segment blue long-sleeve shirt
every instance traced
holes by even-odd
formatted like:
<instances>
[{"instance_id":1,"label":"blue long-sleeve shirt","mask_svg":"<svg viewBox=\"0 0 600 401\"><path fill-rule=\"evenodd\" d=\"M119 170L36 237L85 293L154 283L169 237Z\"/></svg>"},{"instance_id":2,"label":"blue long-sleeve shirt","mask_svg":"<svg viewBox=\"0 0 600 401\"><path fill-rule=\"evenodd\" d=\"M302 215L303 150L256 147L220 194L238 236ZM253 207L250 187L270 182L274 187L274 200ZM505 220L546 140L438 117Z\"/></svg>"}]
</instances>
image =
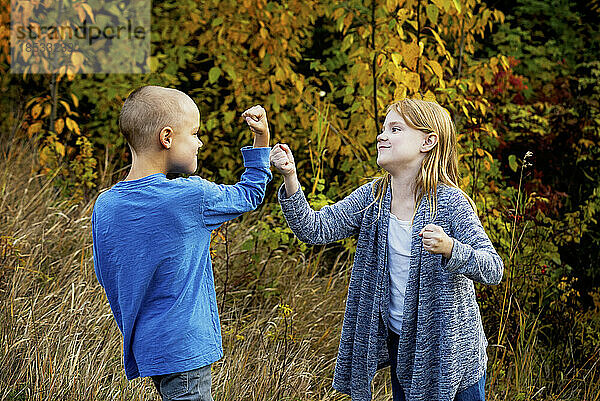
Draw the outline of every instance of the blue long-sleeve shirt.
<instances>
[{"instance_id":1,"label":"blue long-sleeve shirt","mask_svg":"<svg viewBox=\"0 0 600 401\"><path fill-rule=\"evenodd\" d=\"M169 180L162 172L135 180L119 182L98 197L92 215L93 254L96 276L105 290L112 312L123 337L124 365L127 379L186 371L208 365L223 357L221 334L209 247L211 232L225 222L254 209L263 201L266 185L272 177L269 166L269 148L256 148L244 147L242 153L246 170L236 185L219 185L196 176Z\"/></svg>"}]
</instances>

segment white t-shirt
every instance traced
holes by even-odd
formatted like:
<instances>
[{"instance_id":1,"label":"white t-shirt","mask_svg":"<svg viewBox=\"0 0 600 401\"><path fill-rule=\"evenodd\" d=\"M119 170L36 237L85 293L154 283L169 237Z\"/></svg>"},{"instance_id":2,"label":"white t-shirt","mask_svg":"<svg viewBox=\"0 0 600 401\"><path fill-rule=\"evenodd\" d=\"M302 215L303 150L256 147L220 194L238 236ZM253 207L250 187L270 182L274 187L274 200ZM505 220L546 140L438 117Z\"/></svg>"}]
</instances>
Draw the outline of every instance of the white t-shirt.
<instances>
[{"instance_id":1,"label":"white t-shirt","mask_svg":"<svg viewBox=\"0 0 600 401\"><path fill-rule=\"evenodd\" d=\"M411 221L399 220L394 214L390 213L388 232L388 267L390 279L389 325L393 331L399 334L402 326L402 318L406 286L408 279L410 264L412 229Z\"/></svg>"}]
</instances>

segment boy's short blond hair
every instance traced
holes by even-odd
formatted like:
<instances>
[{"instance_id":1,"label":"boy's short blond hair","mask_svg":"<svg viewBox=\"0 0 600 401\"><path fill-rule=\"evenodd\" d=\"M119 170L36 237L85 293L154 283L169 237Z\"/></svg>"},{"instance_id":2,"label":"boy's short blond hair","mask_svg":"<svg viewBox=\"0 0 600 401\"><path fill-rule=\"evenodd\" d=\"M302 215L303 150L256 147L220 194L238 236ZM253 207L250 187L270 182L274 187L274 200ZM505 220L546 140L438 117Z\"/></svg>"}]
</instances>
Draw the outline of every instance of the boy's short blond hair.
<instances>
[{"instance_id":1,"label":"boy's short blond hair","mask_svg":"<svg viewBox=\"0 0 600 401\"><path fill-rule=\"evenodd\" d=\"M184 103L191 100L188 96L179 90L155 86L144 86L133 90L126 99L121 110L119 118L119 127L121 131L131 148L137 152L142 152L151 148L153 142L158 141L157 135L164 127L169 126L176 130L184 116Z\"/></svg>"}]
</instances>

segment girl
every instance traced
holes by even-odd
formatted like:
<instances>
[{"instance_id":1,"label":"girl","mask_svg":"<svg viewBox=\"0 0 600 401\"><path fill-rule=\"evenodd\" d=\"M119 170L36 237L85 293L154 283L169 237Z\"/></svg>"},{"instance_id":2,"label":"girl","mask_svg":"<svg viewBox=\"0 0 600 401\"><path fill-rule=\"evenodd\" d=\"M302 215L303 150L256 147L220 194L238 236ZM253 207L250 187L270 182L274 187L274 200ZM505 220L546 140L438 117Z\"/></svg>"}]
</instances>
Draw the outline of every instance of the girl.
<instances>
[{"instance_id":1,"label":"girl","mask_svg":"<svg viewBox=\"0 0 600 401\"><path fill-rule=\"evenodd\" d=\"M497 285L503 276L503 263L486 234L475 211L475 204L458 186L456 135L449 113L436 103L409 99L390 105L382 131L377 137L377 164L386 171L384 176L360 187L341 201L317 211L311 209L298 183L293 155L287 146L278 144L271 149L270 162L284 175L284 184L277 194L288 225L301 241L312 244L326 244L358 233L358 242L350 282L333 384L334 389L350 395L354 401L371 400L370 385L377 369L391 364L393 400L446 401L484 400L487 343L475 295L473 281Z\"/></svg>"}]
</instances>

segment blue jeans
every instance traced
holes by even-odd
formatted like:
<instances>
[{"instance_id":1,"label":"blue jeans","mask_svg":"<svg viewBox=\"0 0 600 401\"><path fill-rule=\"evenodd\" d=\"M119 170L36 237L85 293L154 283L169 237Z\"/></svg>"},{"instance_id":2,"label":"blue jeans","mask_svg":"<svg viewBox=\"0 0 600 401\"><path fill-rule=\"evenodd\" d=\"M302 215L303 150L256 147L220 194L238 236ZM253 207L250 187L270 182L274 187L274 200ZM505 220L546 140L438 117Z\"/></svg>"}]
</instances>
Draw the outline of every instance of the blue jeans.
<instances>
[{"instance_id":1,"label":"blue jeans","mask_svg":"<svg viewBox=\"0 0 600 401\"><path fill-rule=\"evenodd\" d=\"M387 340L388 351L390 355L391 363L391 377L392 385L393 401L405 401L405 397L404 392L400 384L396 373L398 348L399 336L394 332L390 330L388 333L388 342ZM485 388L484 390L486 376L484 371L484 375L480 381L472 386L460 392L455 396L454 401L485 401Z\"/></svg>"},{"instance_id":2,"label":"blue jeans","mask_svg":"<svg viewBox=\"0 0 600 401\"><path fill-rule=\"evenodd\" d=\"M162 375L152 376L153 382L163 401L212 401L211 390L211 364L203 367L185 372Z\"/></svg>"}]
</instances>

